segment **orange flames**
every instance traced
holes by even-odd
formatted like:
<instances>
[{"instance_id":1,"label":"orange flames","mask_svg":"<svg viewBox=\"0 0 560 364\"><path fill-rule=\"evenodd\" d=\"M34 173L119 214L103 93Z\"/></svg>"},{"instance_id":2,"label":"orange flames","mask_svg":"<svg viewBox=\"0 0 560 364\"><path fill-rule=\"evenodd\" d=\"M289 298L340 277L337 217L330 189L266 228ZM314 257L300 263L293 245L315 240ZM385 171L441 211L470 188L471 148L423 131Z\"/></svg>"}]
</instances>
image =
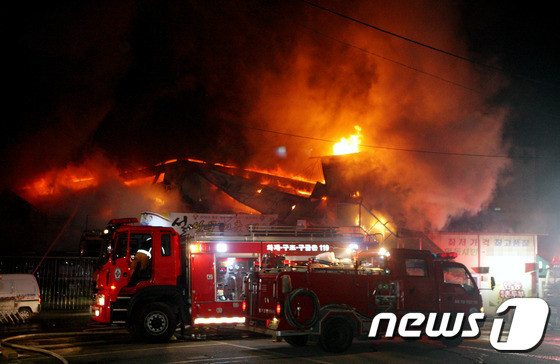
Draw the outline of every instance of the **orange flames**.
<instances>
[{"instance_id":1,"label":"orange flames","mask_svg":"<svg viewBox=\"0 0 560 364\"><path fill-rule=\"evenodd\" d=\"M339 142L334 144L333 151L333 155L341 155L355 153L359 153L359 147L361 143L363 138L361 132L361 127L357 126L354 126L356 133L352 135L347 139L343 137Z\"/></svg>"},{"instance_id":2,"label":"orange flames","mask_svg":"<svg viewBox=\"0 0 560 364\"><path fill-rule=\"evenodd\" d=\"M52 200L66 197L71 193L97 187L108 181L115 181L116 185L130 190L161 183L163 179L162 173L156 182L153 175L137 177L131 177L130 173L123 177L116 168L105 161L95 160L90 160L79 166L70 165L63 168L56 168L45 173L20 189L23 197L32 202ZM245 177L265 185L282 191L307 197L311 195L314 186L316 182L307 178L289 173L279 169L274 170L254 168L247 168L243 169L235 166L217 163L214 165L222 168L229 173ZM148 196L157 207L165 205L167 199L164 193L155 190ZM202 160L186 159L188 162L206 164ZM158 164L163 165L177 162L177 159ZM145 191L141 193L146 195Z\"/></svg>"},{"instance_id":3,"label":"orange flames","mask_svg":"<svg viewBox=\"0 0 560 364\"><path fill-rule=\"evenodd\" d=\"M51 170L22 188L22 190L26 197L32 200L45 197L52 197L68 191L75 191L97 186L98 182L91 170L84 166L70 167Z\"/></svg>"}]
</instances>

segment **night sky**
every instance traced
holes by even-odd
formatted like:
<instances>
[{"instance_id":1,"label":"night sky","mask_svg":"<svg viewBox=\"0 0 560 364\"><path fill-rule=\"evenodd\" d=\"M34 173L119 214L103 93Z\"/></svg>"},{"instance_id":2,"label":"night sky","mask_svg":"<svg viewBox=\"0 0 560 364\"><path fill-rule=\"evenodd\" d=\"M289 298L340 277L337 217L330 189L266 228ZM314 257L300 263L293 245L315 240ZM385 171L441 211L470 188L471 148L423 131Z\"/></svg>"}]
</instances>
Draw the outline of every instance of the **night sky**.
<instances>
[{"instance_id":1,"label":"night sky","mask_svg":"<svg viewBox=\"0 0 560 364\"><path fill-rule=\"evenodd\" d=\"M336 79L342 101L359 99L389 69L384 60L357 49L362 48L405 65L392 64L395 73L408 73L413 67L458 83L459 87L446 86L458 93L463 85L482 91L483 105L494 108L486 114L503 115L500 146L481 153L518 155L520 148L535 148L536 191L548 214L559 217L560 195L560 108L559 35L556 11L549 5L519 6L507 1L404 1L390 7L382 1L359 3L316 0L322 6L411 39L474 61L467 67L481 79L468 85L469 77L453 71L444 73L447 61L459 70L463 61L396 39L299 1L172 1L68 2L21 6L10 13L15 44L6 55L12 65L5 70L14 82L9 88L10 99L2 141L3 187L14 189L49 169L79 162L93 154L100 154L123 169L154 164L180 156L245 165L256 161L274 166L286 162L260 148L266 136L296 148L301 139L260 134L254 130L240 128L238 124L328 139L340 138L343 134L331 134L324 128L311 129L303 119L298 129L274 121L287 110L278 105L269 119L261 109L289 89L295 63L312 59L318 71L306 78L306 86L329 89ZM413 144L413 148L441 150L428 128L422 142ZM481 152L467 142L455 149L453 144L445 146L447 151ZM415 85L440 82L413 71ZM383 140L389 146L400 141L396 137ZM335 117L344 106L332 106ZM353 64L341 63L340 53ZM439 26L447 36L437 37ZM415 63L415 51L423 61ZM430 56L438 67L430 68ZM389 125L383 130L398 133ZM376 12L390 15L380 19ZM352 29L347 34L336 29ZM298 57L299 52L307 54L307 58ZM345 123L333 121L337 128Z\"/></svg>"}]
</instances>

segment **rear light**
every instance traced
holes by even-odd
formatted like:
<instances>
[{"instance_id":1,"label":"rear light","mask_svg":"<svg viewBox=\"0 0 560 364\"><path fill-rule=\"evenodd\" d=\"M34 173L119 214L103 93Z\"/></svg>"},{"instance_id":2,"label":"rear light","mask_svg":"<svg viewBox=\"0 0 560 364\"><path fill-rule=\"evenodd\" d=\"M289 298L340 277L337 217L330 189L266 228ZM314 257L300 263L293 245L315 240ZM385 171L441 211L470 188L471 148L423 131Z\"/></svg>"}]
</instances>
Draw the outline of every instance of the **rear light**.
<instances>
[{"instance_id":1,"label":"rear light","mask_svg":"<svg viewBox=\"0 0 560 364\"><path fill-rule=\"evenodd\" d=\"M276 312L278 316L280 316L282 312L282 307L280 302L277 302L276 308Z\"/></svg>"},{"instance_id":2,"label":"rear light","mask_svg":"<svg viewBox=\"0 0 560 364\"><path fill-rule=\"evenodd\" d=\"M38 301L40 304L41 302L41 297L39 294Z\"/></svg>"},{"instance_id":3,"label":"rear light","mask_svg":"<svg viewBox=\"0 0 560 364\"><path fill-rule=\"evenodd\" d=\"M242 311L245 312L246 312L247 305L245 300L243 300L242 305Z\"/></svg>"},{"instance_id":4,"label":"rear light","mask_svg":"<svg viewBox=\"0 0 560 364\"><path fill-rule=\"evenodd\" d=\"M211 249L210 248L208 244L190 244L189 249L191 253L196 253L207 252ZM226 249L227 251L227 248Z\"/></svg>"}]
</instances>

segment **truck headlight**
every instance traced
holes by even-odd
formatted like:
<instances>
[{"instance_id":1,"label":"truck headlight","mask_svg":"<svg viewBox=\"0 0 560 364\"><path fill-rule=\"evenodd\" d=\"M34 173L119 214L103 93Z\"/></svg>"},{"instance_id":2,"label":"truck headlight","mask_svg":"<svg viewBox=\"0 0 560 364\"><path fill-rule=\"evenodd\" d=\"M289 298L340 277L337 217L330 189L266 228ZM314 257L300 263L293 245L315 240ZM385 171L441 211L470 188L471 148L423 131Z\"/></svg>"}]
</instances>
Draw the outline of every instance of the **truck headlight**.
<instances>
[{"instance_id":1,"label":"truck headlight","mask_svg":"<svg viewBox=\"0 0 560 364\"><path fill-rule=\"evenodd\" d=\"M104 306L105 304L105 296L102 294L101 294L97 295L97 297L96 304L99 306Z\"/></svg>"}]
</instances>

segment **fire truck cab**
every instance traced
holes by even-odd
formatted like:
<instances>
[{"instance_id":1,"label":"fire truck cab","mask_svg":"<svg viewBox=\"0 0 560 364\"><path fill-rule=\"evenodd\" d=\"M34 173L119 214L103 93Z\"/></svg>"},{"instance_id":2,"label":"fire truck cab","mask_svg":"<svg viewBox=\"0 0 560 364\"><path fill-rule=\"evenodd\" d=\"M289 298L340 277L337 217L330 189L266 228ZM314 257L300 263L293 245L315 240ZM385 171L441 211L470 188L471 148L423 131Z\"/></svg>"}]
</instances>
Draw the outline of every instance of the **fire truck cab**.
<instances>
[{"instance_id":1,"label":"fire truck cab","mask_svg":"<svg viewBox=\"0 0 560 364\"><path fill-rule=\"evenodd\" d=\"M95 293L90 306L90 314L93 319L99 322L126 326L139 336L156 340L167 340L174 333L178 322L186 320L185 311L186 303L185 296L185 261L181 258L184 254L185 248L180 243L179 235L173 228L134 226L136 219L115 219L110 221L104 233L107 251L94 275L95 285ZM134 260L139 259L138 253L142 251L147 252L148 259L145 266L137 265L133 273L132 269Z\"/></svg>"},{"instance_id":2,"label":"fire truck cab","mask_svg":"<svg viewBox=\"0 0 560 364\"><path fill-rule=\"evenodd\" d=\"M248 330L267 334L277 338L283 338L289 343L296 346L305 345L310 337L315 336L325 351L340 352L347 350L356 336L368 336L374 315L384 312L393 312L398 318L409 312L435 313L469 313L481 312L482 299L474 280L465 266L452 260L454 253L443 253L437 256L425 250L394 249L389 252L383 251L379 253L367 252L358 256L353 267L306 265L308 266L262 269L249 275L245 283L245 300L243 305L247 319L245 325ZM445 345L458 345L460 340L442 339Z\"/></svg>"},{"instance_id":3,"label":"fire truck cab","mask_svg":"<svg viewBox=\"0 0 560 364\"><path fill-rule=\"evenodd\" d=\"M98 322L126 326L139 338L155 341L164 341L170 338L178 326L236 325L245 323L245 317L242 310L244 278L262 264L269 266L284 265L286 258L302 263L317 254L349 249L349 245L366 249L375 243L363 243L363 236L342 236L333 228L261 227L252 226L247 234L206 231L202 234L183 239L173 227L138 226L135 219L117 219L110 222L104 233L106 251L95 274L95 293L90 306L91 317Z\"/></svg>"}]
</instances>

